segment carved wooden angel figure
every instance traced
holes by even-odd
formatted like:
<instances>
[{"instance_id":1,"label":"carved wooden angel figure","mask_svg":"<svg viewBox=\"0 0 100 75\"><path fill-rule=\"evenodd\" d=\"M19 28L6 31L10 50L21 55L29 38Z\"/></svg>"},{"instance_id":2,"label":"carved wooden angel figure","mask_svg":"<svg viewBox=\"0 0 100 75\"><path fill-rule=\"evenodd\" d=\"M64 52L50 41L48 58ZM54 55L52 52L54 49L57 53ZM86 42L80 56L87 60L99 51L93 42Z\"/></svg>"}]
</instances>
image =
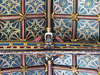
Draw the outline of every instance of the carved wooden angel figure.
<instances>
[{"instance_id":1,"label":"carved wooden angel figure","mask_svg":"<svg viewBox=\"0 0 100 75\"><path fill-rule=\"evenodd\" d=\"M38 42L42 39L44 38L45 39L45 43L44 48L48 48L49 49L54 48L53 41L55 39L60 42L64 42L63 41L60 37L56 35L51 32L51 28L48 27L47 30L47 32L43 35L37 37L34 41L34 42Z\"/></svg>"},{"instance_id":2,"label":"carved wooden angel figure","mask_svg":"<svg viewBox=\"0 0 100 75\"><path fill-rule=\"evenodd\" d=\"M53 41L53 33L51 33L51 28L48 27L47 29L47 33L46 31L44 38L45 38L45 44L44 48L49 48L47 49L54 48Z\"/></svg>"}]
</instances>

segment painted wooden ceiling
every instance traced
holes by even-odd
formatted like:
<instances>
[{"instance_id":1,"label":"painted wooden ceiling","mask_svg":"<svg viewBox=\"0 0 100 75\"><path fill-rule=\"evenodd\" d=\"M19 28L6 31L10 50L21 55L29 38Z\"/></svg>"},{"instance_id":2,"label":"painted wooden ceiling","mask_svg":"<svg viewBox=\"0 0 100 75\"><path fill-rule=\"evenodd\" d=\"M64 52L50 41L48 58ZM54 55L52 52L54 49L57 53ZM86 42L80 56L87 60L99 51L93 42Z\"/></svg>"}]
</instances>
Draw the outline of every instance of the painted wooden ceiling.
<instances>
[{"instance_id":1,"label":"painted wooden ceiling","mask_svg":"<svg viewBox=\"0 0 100 75\"><path fill-rule=\"evenodd\" d=\"M47 66L45 65L46 61L46 55L52 55L54 52L52 64L53 71L53 75L99 75L100 73L100 50L99 52L100 46L100 26L100 0L0 0L0 74L3 75L47 75L46 68ZM46 32L46 28L49 26L51 28L51 32L55 35L62 39L64 42L62 43L54 39L53 43L55 47L52 50L44 49L44 39L42 39L38 42L34 42L35 39L40 36L45 37L43 36ZM47 2L50 1L50 3ZM51 6L48 5L51 4ZM14 53L19 53L17 54Z\"/></svg>"},{"instance_id":2,"label":"painted wooden ceiling","mask_svg":"<svg viewBox=\"0 0 100 75\"><path fill-rule=\"evenodd\" d=\"M99 36L100 32L99 28L100 15L99 17L100 9L100 1L98 0L51 0L51 1L50 5L46 5L48 4L47 1L43 0L0 0L0 41L0 48L9 49L13 48L17 49L21 48L28 49L26 48L32 49L36 48L37 49L39 45L39 48L44 49L44 38L37 42L34 42L34 40L38 37L43 37L46 32L47 32L46 29L48 26L51 28L51 32L55 35L62 39L65 42L61 43L54 37L53 43L55 44L55 48L54 49L58 48L63 49L68 49L66 48L75 49L99 49L100 45L99 40L100 42ZM61 45L65 47L60 47Z\"/></svg>"},{"instance_id":3,"label":"painted wooden ceiling","mask_svg":"<svg viewBox=\"0 0 100 75\"><path fill-rule=\"evenodd\" d=\"M33 55L25 54L21 55L23 54L2 54L4 55L0 55L0 69L1 67L0 71L1 75L24 75L22 74L27 75L48 75L46 69L47 66L45 65L46 61L45 55L44 54L36 55L38 54ZM99 75L98 72L99 72L98 69L100 63L99 59L100 61L100 56L98 55L81 55L77 54L79 55L71 54L65 54L61 55L60 56L58 55L54 56L52 63L53 75L74 75L72 74L77 75L75 74L80 75ZM72 68L74 64L78 65L76 66L76 70L73 70Z\"/></svg>"}]
</instances>

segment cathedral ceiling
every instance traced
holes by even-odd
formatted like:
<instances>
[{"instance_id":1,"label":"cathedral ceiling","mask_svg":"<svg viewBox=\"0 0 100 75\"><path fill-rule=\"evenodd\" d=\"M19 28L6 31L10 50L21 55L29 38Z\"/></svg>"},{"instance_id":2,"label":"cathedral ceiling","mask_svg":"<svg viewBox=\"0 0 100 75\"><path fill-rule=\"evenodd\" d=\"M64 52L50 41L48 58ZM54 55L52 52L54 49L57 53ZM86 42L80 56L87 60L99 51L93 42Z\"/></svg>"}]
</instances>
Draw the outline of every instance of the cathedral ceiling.
<instances>
[{"instance_id":1,"label":"cathedral ceiling","mask_svg":"<svg viewBox=\"0 0 100 75\"><path fill-rule=\"evenodd\" d=\"M45 67L47 67L46 58L44 57L47 57L43 54L37 55L38 54L33 55L25 54L21 55L23 54L2 54L4 55L0 55L0 74L3 75L48 75L47 73L48 69ZM64 54L62 55L58 55L54 56L53 61L52 59L52 63L53 75L73 75L73 74L77 75L75 74L80 75L100 75L98 74L99 72L99 67L100 61L99 63L100 57L100 56L96 55L79 55L79 54L77 55L73 54L75 55L71 54ZM74 67L75 63L78 66Z\"/></svg>"},{"instance_id":2,"label":"cathedral ceiling","mask_svg":"<svg viewBox=\"0 0 100 75\"><path fill-rule=\"evenodd\" d=\"M99 16L100 10L100 1L98 0L51 0L51 2L48 6L48 1L42 0L0 0L0 42L0 49L4 48L5 49L21 49L19 48L25 49L29 48L30 49L44 49L45 44L44 40L45 42L44 36L47 31L47 27L51 28L51 33L53 33L53 45L54 45L52 49L94 49L99 49L100 45L99 41L100 41L99 37L100 33L99 27L100 15Z\"/></svg>"},{"instance_id":3,"label":"cathedral ceiling","mask_svg":"<svg viewBox=\"0 0 100 75\"><path fill-rule=\"evenodd\" d=\"M55 75L99 75L100 73L100 50L99 52L100 46L100 16L100 0L0 0L0 75L47 75L48 73L48 68L47 70L48 63L46 58L51 59L52 57L52 67L53 71L52 74ZM49 38L45 37L46 33L48 34L46 35L53 35L53 37L48 39ZM47 28L51 29L51 32L48 31Z\"/></svg>"}]
</instances>

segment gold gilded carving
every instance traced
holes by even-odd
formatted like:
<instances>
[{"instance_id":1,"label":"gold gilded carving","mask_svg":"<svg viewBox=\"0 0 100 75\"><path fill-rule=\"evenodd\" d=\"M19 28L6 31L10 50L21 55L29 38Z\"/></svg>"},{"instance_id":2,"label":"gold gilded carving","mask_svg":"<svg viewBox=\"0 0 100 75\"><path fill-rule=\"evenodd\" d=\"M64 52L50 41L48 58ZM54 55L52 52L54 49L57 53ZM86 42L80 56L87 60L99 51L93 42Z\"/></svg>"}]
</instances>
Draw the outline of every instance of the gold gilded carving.
<instances>
[{"instance_id":1,"label":"gold gilded carving","mask_svg":"<svg viewBox=\"0 0 100 75\"><path fill-rule=\"evenodd\" d=\"M26 72L27 74L27 66L22 67L24 66L20 66L20 67L22 70L22 72Z\"/></svg>"},{"instance_id":2,"label":"gold gilded carving","mask_svg":"<svg viewBox=\"0 0 100 75\"><path fill-rule=\"evenodd\" d=\"M71 42L77 42L79 40L77 39L71 39Z\"/></svg>"},{"instance_id":3,"label":"gold gilded carving","mask_svg":"<svg viewBox=\"0 0 100 75\"><path fill-rule=\"evenodd\" d=\"M24 43L24 46L27 46L27 43Z\"/></svg>"},{"instance_id":4,"label":"gold gilded carving","mask_svg":"<svg viewBox=\"0 0 100 75\"><path fill-rule=\"evenodd\" d=\"M89 7L90 5L91 7L91 2L88 1L86 5Z\"/></svg>"},{"instance_id":5,"label":"gold gilded carving","mask_svg":"<svg viewBox=\"0 0 100 75\"><path fill-rule=\"evenodd\" d=\"M62 49L63 49L63 46L59 47Z\"/></svg>"},{"instance_id":6,"label":"gold gilded carving","mask_svg":"<svg viewBox=\"0 0 100 75\"><path fill-rule=\"evenodd\" d=\"M2 72L0 67L0 69L0 75L3 75L1 74Z\"/></svg>"},{"instance_id":7,"label":"gold gilded carving","mask_svg":"<svg viewBox=\"0 0 100 75\"><path fill-rule=\"evenodd\" d=\"M100 75L100 71L98 66L97 69L97 75Z\"/></svg>"},{"instance_id":8,"label":"gold gilded carving","mask_svg":"<svg viewBox=\"0 0 100 75\"><path fill-rule=\"evenodd\" d=\"M55 11L54 13L54 10L51 16L51 17L53 20L54 21L55 20L54 15Z\"/></svg>"},{"instance_id":9,"label":"gold gilded carving","mask_svg":"<svg viewBox=\"0 0 100 75\"><path fill-rule=\"evenodd\" d=\"M20 39L20 41L26 41L26 39Z\"/></svg>"},{"instance_id":10,"label":"gold gilded carving","mask_svg":"<svg viewBox=\"0 0 100 75\"><path fill-rule=\"evenodd\" d=\"M77 20L78 21L77 15L78 17L79 13L75 14L71 13L71 20L74 21L72 20Z\"/></svg>"},{"instance_id":11,"label":"gold gilded carving","mask_svg":"<svg viewBox=\"0 0 100 75\"><path fill-rule=\"evenodd\" d=\"M71 66L71 72L73 73L77 73L78 75L78 70L77 72L78 66L77 67Z\"/></svg>"},{"instance_id":12,"label":"gold gilded carving","mask_svg":"<svg viewBox=\"0 0 100 75\"><path fill-rule=\"evenodd\" d=\"M7 46L3 46L5 50L6 48L7 50Z\"/></svg>"},{"instance_id":13,"label":"gold gilded carving","mask_svg":"<svg viewBox=\"0 0 100 75\"><path fill-rule=\"evenodd\" d=\"M51 61L48 61L48 64L51 64Z\"/></svg>"},{"instance_id":14,"label":"gold gilded carving","mask_svg":"<svg viewBox=\"0 0 100 75\"><path fill-rule=\"evenodd\" d=\"M37 42L37 46L40 46L39 42L38 44Z\"/></svg>"},{"instance_id":15,"label":"gold gilded carving","mask_svg":"<svg viewBox=\"0 0 100 75\"><path fill-rule=\"evenodd\" d=\"M11 56L10 54L8 58L10 59L8 60L10 60L14 59L13 58L12 54Z\"/></svg>"},{"instance_id":16,"label":"gold gilded carving","mask_svg":"<svg viewBox=\"0 0 100 75\"><path fill-rule=\"evenodd\" d=\"M38 5L35 0L34 5L36 7Z\"/></svg>"},{"instance_id":17,"label":"gold gilded carving","mask_svg":"<svg viewBox=\"0 0 100 75\"><path fill-rule=\"evenodd\" d=\"M34 46L31 46L31 49L34 49Z\"/></svg>"},{"instance_id":18,"label":"gold gilded carving","mask_svg":"<svg viewBox=\"0 0 100 75\"><path fill-rule=\"evenodd\" d=\"M13 43L9 43L10 46L13 46Z\"/></svg>"},{"instance_id":19,"label":"gold gilded carving","mask_svg":"<svg viewBox=\"0 0 100 75\"><path fill-rule=\"evenodd\" d=\"M37 54L34 54L34 58L37 58L38 57Z\"/></svg>"},{"instance_id":20,"label":"gold gilded carving","mask_svg":"<svg viewBox=\"0 0 100 75\"><path fill-rule=\"evenodd\" d=\"M89 54L90 55L89 53L85 54L87 55L85 58L87 62L90 60Z\"/></svg>"},{"instance_id":21,"label":"gold gilded carving","mask_svg":"<svg viewBox=\"0 0 100 75\"><path fill-rule=\"evenodd\" d=\"M19 21L26 20L27 20L26 15L28 14L24 13L26 14L18 13L21 17Z\"/></svg>"},{"instance_id":22,"label":"gold gilded carving","mask_svg":"<svg viewBox=\"0 0 100 75\"><path fill-rule=\"evenodd\" d=\"M17 49L20 49L20 46L17 46Z\"/></svg>"},{"instance_id":23,"label":"gold gilded carving","mask_svg":"<svg viewBox=\"0 0 100 75\"><path fill-rule=\"evenodd\" d=\"M67 44L66 44L67 47L71 45Z\"/></svg>"},{"instance_id":24,"label":"gold gilded carving","mask_svg":"<svg viewBox=\"0 0 100 75\"><path fill-rule=\"evenodd\" d=\"M67 3L63 0L63 2L61 2L62 7L63 6Z\"/></svg>"},{"instance_id":25,"label":"gold gilded carving","mask_svg":"<svg viewBox=\"0 0 100 75\"><path fill-rule=\"evenodd\" d=\"M100 21L100 14L98 14L97 20Z\"/></svg>"},{"instance_id":26,"label":"gold gilded carving","mask_svg":"<svg viewBox=\"0 0 100 75\"><path fill-rule=\"evenodd\" d=\"M46 12L43 12L45 16L46 19L47 17L46 16Z\"/></svg>"},{"instance_id":27,"label":"gold gilded carving","mask_svg":"<svg viewBox=\"0 0 100 75\"><path fill-rule=\"evenodd\" d=\"M44 63L45 67L46 67L45 72L49 71L48 70L47 65L48 64Z\"/></svg>"},{"instance_id":28,"label":"gold gilded carving","mask_svg":"<svg viewBox=\"0 0 100 75\"><path fill-rule=\"evenodd\" d=\"M88 55L86 58L85 56L86 61L88 62L90 59Z\"/></svg>"}]
</instances>

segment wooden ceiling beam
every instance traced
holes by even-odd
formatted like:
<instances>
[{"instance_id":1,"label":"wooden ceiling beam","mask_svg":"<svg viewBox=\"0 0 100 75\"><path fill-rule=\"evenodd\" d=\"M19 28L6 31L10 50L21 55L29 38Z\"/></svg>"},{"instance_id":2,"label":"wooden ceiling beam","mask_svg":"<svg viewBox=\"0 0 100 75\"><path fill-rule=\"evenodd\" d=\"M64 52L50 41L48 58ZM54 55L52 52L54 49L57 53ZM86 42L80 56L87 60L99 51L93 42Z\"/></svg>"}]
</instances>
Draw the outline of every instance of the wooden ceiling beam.
<instances>
[{"instance_id":1,"label":"wooden ceiling beam","mask_svg":"<svg viewBox=\"0 0 100 75\"><path fill-rule=\"evenodd\" d=\"M2 73L6 73L13 72L21 72L23 70L20 68L8 68L4 69L1 69ZM31 67L27 67L27 71L36 70L41 70L47 68L44 66L33 66Z\"/></svg>"},{"instance_id":2,"label":"wooden ceiling beam","mask_svg":"<svg viewBox=\"0 0 100 75\"><path fill-rule=\"evenodd\" d=\"M19 15L13 15L9 16L7 15L5 16L0 16L0 20L17 20L21 19L21 16ZM44 18L46 16L43 14L30 14L32 15L27 14L26 17L28 19L30 19L33 18L31 19L36 18Z\"/></svg>"},{"instance_id":3,"label":"wooden ceiling beam","mask_svg":"<svg viewBox=\"0 0 100 75\"><path fill-rule=\"evenodd\" d=\"M78 20L79 19L83 19L92 20L97 20L97 16L93 16L83 15L77 15ZM71 19L71 15L67 14L54 14L54 17L57 18L62 18L67 19Z\"/></svg>"},{"instance_id":4,"label":"wooden ceiling beam","mask_svg":"<svg viewBox=\"0 0 100 75\"><path fill-rule=\"evenodd\" d=\"M24 67L26 66L26 62L25 64L26 61L25 59L26 59L24 54L22 54L22 67ZM25 71L23 71L22 74L25 75L26 75ZM25 68L25 69L26 69L27 68ZM23 69L22 68L22 70L23 70Z\"/></svg>"},{"instance_id":5,"label":"wooden ceiling beam","mask_svg":"<svg viewBox=\"0 0 100 75\"><path fill-rule=\"evenodd\" d=\"M72 66L75 67L77 66L77 56L78 55L74 54L72 56ZM76 75L76 71L75 73L72 74L75 75Z\"/></svg>"},{"instance_id":6,"label":"wooden ceiling beam","mask_svg":"<svg viewBox=\"0 0 100 75\"><path fill-rule=\"evenodd\" d=\"M26 55L26 52L31 54L37 54L35 53L40 54L44 54L52 51L52 53L61 53L61 54L65 53L69 54L67 53L74 54L72 53L81 54L88 54L86 53L92 54L96 54L100 55L100 49L86 49L88 50L82 49L55 49L57 50L53 49L48 50L44 49L46 50L42 49L24 49L20 50L14 49L14 51L11 50L13 49L9 50L10 49L6 50L2 49L4 50L0 50L0 54L16 54L16 53L20 54L25 53ZM34 53L32 53L32 52L33 52Z\"/></svg>"}]
</instances>

